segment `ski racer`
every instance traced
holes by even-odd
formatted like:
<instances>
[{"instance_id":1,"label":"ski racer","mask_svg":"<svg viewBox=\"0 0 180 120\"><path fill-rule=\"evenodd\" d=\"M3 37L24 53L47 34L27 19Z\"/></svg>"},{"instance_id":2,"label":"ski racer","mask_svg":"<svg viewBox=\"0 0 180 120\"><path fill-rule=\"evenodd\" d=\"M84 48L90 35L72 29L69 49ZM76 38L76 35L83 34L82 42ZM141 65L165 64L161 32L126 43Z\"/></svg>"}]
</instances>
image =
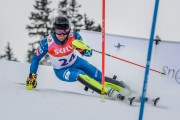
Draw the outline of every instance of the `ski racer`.
<instances>
[{"instance_id":1,"label":"ski racer","mask_svg":"<svg viewBox=\"0 0 180 120\"><path fill-rule=\"evenodd\" d=\"M84 43L81 36L77 32L73 32L70 27L70 23L68 19L66 17L62 16L57 16L54 21L52 31L53 29L53 33L46 37L42 39L38 48L34 54L32 60L30 67L30 71L29 76L26 82L26 88L29 90L36 88L37 84L36 77L37 79L37 73L39 62L48 52L48 54L55 73L58 78L66 82L73 82L78 81L85 85L86 88L89 88L98 93L102 93L101 92L102 85L101 87L102 74L101 71L97 69L97 68L81 57L79 57L76 53L77 50L82 56L91 57L92 55L92 49ZM105 77L105 93L109 98L118 99L124 99L124 95L126 95L130 93L128 86L124 84L124 83L108 77Z\"/></svg>"}]
</instances>

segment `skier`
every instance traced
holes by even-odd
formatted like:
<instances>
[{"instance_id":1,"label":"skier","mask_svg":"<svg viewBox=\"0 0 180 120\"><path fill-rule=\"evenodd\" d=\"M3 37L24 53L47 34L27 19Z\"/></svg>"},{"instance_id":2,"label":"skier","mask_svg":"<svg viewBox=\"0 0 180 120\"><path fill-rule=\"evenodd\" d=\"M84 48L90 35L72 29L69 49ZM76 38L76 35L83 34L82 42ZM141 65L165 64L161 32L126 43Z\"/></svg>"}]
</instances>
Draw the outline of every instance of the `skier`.
<instances>
[{"instance_id":1,"label":"skier","mask_svg":"<svg viewBox=\"0 0 180 120\"><path fill-rule=\"evenodd\" d=\"M53 23L53 33L46 37L42 39L38 48L34 54L32 60L32 62L30 66L30 73L28 78L26 82L26 88L29 90L36 88L37 84L36 77L37 79L37 71L39 63L39 62L45 55L47 53L49 54L50 60L56 75L59 79L68 82L73 82L78 81L85 85L86 87L91 89L100 94L101 92L101 84L102 74L100 70L99 70L94 66L90 64L85 60L81 57L77 56L76 51L78 51L82 56L91 57L92 55L92 49L83 42L82 38L77 32L73 32L70 27L70 23L68 19L67 18L62 16L57 16L59 17L56 17ZM105 77L105 94L110 98L115 99L119 99L124 100L124 95L128 95L130 91L129 87L122 82L116 80L108 77Z\"/></svg>"}]
</instances>

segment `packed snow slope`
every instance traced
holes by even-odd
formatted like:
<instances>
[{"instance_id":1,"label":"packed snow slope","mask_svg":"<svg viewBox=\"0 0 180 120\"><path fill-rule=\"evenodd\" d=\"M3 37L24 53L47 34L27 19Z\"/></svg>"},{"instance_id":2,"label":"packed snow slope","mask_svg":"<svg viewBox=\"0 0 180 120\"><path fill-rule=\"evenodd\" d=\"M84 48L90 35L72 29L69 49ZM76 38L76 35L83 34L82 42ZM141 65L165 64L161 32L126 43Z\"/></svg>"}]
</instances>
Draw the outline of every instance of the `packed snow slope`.
<instances>
[{"instance_id":1,"label":"packed snow slope","mask_svg":"<svg viewBox=\"0 0 180 120\"><path fill-rule=\"evenodd\" d=\"M124 120L138 120L139 112L139 106L132 107L120 101L116 101L105 99L104 103L99 95L94 95L90 92L84 92L84 86L78 82L72 83L66 83L61 81L56 78L53 72L52 67L48 66L40 66L37 79L38 83L36 90L26 90L24 85L18 83L25 83L27 77L29 73L29 64L19 63L10 61L0 60L0 93L1 97L0 102L0 119L3 120L115 120L119 119ZM144 120L179 120L180 106L179 102L180 100L180 93L179 95L180 88L179 84L171 84L163 81L153 80L149 83L149 89L148 89L151 93L148 92L150 97L161 96L160 107L154 107L148 104L145 105ZM129 85L141 88L142 83L131 81L133 83Z\"/></svg>"}]
</instances>

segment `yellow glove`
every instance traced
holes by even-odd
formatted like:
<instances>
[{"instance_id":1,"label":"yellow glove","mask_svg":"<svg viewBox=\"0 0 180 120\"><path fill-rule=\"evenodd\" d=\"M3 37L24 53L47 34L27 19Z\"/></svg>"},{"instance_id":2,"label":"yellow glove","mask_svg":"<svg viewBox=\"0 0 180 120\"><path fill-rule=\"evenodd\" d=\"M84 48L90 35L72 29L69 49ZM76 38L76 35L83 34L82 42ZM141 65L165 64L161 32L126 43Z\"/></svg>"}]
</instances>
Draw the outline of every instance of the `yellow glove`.
<instances>
[{"instance_id":1,"label":"yellow glove","mask_svg":"<svg viewBox=\"0 0 180 120\"><path fill-rule=\"evenodd\" d=\"M74 49L76 49L80 54L84 56L89 57L92 55L92 49L88 46L86 45L84 41L80 40L74 40L72 43Z\"/></svg>"},{"instance_id":2,"label":"yellow glove","mask_svg":"<svg viewBox=\"0 0 180 120\"><path fill-rule=\"evenodd\" d=\"M32 90L32 89L36 88L37 84L36 77L37 79L37 74L32 73L28 75L30 76L27 78L26 85L26 89L28 90Z\"/></svg>"}]
</instances>

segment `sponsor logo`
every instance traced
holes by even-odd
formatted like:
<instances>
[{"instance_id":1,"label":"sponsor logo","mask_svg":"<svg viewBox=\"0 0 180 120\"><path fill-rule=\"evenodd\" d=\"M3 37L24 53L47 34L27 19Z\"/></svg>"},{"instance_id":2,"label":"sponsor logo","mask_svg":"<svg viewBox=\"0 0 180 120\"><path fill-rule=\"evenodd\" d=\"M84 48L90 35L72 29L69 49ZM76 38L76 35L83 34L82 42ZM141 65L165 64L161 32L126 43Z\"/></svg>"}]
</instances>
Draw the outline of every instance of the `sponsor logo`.
<instances>
[{"instance_id":1,"label":"sponsor logo","mask_svg":"<svg viewBox=\"0 0 180 120\"><path fill-rule=\"evenodd\" d=\"M70 52L74 49L70 46L66 46L66 47L58 49L55 49L54 51L56 56L57 55L65 53Z\"/></svg>"},{"instance_id":2,"label":"sponsor logo","mask_svg":"<svg viewBox=\"0 0 180 120\"><path fill-rule=\"evenodd\" d=\"M41 55L43 52L43 50L41 48L40 46L38 50Z\"/></svg>"},{"instance_id":3,"label":"sponsor logo","mask_svg":"<svg viewBox=\"0 0 180 120\"><path fill-rule=\"evenodd\" d=\"M168 66L164 66L163 69L164 72L167 78L171 78L176 80L176 82L180 84L180 69L174 70L176 69L169 68Z\"/></svg>"},{"instance_id":4,"label":"sponsor logo","mask_svg":"<svg viewBox=\"0 0 180 120\"><path fill-rule=\"evenodd\" d=\"M36 55L39 56L43 53L43 51L40 46L36 51Z\"/></svg>"},{"instance_id":5,"label":"sponsor logo","mask_svg":"<svg viewBox=\"0 0 180 120\"><path fill-rule=\"evenodd\" d=\"M35 51L37 52L35 52L37 56L40 56L40 54L38 50Z\"/></svg>"},{"instance_id":6,"label":"sponsor logo","mask_svg":"<svg viewBox=\"0 0 180 120\"><path fill-rule=\"evenodd\" d=\"M70 73L71 72L67 70L66 72L65 70L64 78L67 80L69 80Z\"/></svg>"},{"instance_id":7,"label":"sponsor logo","mask_svg":"<svg viewBox=\"0 0 180 120\"><path fill-rule=\"evenodd\" d=\"M98 75L98 71L100 70L96 70L95 75L96 78Z\"/></svg>"},{"instance_id":8,"label":"sponsor logo","mask_svg":"<svg viewBox=\"0 0 180 120\"><path fill-rule=\"evenodd\" d=\"M39 56L41 56L39 55L43 53L43 51L40 46L36 51L36 55Z\"/></svg>"}]
</instances>

